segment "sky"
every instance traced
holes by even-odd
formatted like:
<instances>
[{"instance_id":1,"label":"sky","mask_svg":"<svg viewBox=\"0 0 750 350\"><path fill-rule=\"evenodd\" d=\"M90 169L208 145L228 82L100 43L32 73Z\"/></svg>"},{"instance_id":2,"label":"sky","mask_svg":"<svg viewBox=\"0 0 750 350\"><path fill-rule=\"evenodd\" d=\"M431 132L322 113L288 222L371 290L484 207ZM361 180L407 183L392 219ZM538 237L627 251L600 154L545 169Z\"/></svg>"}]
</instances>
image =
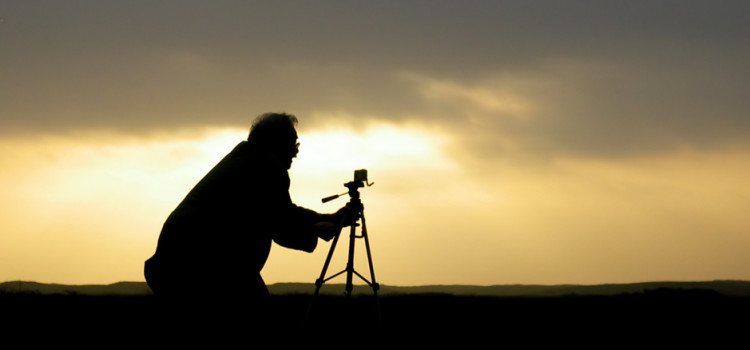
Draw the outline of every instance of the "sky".
<instances>
[{"instance_id":1,"label":"sky","mask_svg":"<svg viewBox=\"0 0 750 350\"><path fill-rule=\"evenodd\" d=\"M69 284L94 284L143 280L143 262L153 254L163 221L198 180L246 135L254 117L266 112L287 112L299 117L300 152L290 171L292 198L297 204L324 213L333 212L348 201L345 197L323 204L320 198L343 192L355 169L368 169L372 185L361 190L377 283L392 285L465 284L586 284L737 279L750 280L750 185L750 3L743 1L478 1L194 1L84 1L0 0L0 227L0 281L21 280ZM262 274L266 282L313 282L320 273L330 244L322 241L312 254L274 246ZM340 242L329 272L344 269L346 244ZM369 277L364 247L358 241L355 269Z\"/></svg>"}]
</instances>

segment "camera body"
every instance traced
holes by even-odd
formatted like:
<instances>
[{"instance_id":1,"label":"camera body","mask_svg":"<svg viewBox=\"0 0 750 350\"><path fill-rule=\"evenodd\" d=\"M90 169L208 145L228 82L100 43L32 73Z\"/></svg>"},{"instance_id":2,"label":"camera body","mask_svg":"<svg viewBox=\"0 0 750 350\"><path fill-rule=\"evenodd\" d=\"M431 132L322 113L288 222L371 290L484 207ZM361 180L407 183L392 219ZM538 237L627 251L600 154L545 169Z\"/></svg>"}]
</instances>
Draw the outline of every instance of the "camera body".
<instances>
[{"instance_id":1,"label":"camera body","mask_svg":"<svg viewBox=\"0 0 750 350\"><path fill-rule=\"evenodd\" d=\"M368 179L368 173L366 169L361 169L359 170L355 170L354 173L354 180L352 181L358 182L362 182L367 183Z\"/></svg>"}]
</instances>

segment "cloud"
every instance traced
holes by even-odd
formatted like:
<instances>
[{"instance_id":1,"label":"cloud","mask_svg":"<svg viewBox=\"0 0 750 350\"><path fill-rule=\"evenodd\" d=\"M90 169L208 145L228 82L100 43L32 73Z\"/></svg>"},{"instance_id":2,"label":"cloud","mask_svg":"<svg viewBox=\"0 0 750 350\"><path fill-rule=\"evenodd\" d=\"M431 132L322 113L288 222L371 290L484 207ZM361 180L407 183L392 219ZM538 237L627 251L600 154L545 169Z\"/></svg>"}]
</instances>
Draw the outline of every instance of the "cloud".
<instances>
[{"instance_id":1,"label":"cloud","mask_svg":"<svg viewBox=\"0 0 750 350\"><path fill-rule=\"evenodd\" d=\"M268 110L282 110L300 115L308 127L319 128L343 115L355 116L339 123L357 124L363 116L396 123L414 123L449 130L464 140L465 149L482 157L520 152L543 157L561 152L605 157L662 151L678 147L714 147L748 140L748 87L747 2L630 2L615 4L592 2L445 2L439 1L399 3L333 2L299 3L245 2L207 6L199 1L183 1L178 8L167 2L129 2L123 3L30 1L5 5L0 33L4 48L0 63L5 69L0 88L3 133L92 129L109 129L129 133L194 126L247 126L252 117Z\"/></svg>"}]
</instances>

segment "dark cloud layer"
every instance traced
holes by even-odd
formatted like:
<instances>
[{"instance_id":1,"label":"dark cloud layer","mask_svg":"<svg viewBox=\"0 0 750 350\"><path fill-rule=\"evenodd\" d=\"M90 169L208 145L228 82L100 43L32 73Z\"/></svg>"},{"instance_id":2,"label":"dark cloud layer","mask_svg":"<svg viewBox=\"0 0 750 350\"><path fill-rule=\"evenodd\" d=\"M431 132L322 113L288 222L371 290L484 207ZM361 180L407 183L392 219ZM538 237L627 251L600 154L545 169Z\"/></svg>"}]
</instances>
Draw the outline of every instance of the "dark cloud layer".
<instances>
[{"instance_id":1,"label":"dark cloud layer","mask_svg":"<svg viewBox=\"0 0 750 350\"><path fill-rule=\"evenodd\" d=\"M749 139L750 65L750 4L743 1L577 1L386 1L245 2L161 1L102 2L101 1L0 1L0 73L0 128L5 132L107 128L133 132L154 128L209 125L248 125L251 117L267 110L283 110L303 116L368 115L396 122L411 119L452 129L477 153L500 154L509 141L527 152L571 152L605 155L645 152L684 145L707 147ZM526 112L484 108L475 100L460 99L479 90L500 100L511 95L530 106ZM436 97L428 94L431 82L440 82L459 89ZM321 118L306 121L315 127L326 121Z\"/></svg>"}]
</instances>

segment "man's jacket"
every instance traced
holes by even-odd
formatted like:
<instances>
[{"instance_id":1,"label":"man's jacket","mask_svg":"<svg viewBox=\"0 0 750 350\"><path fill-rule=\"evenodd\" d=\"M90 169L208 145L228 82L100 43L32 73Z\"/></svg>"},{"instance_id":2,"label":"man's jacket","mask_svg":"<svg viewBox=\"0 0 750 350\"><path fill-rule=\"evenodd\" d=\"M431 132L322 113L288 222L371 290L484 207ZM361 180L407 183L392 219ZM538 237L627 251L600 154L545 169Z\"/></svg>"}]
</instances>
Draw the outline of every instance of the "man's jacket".
<instances>
[{"instance_id":1,"label":"man's jacket","mask_svg":"<svg viewBox=\"0 0 750 350\"><path fill-rule=\"evenodd\" d=\"M290 178L284 166L268 155L255 150L244 140L226 156L192 189L164 223L154 255L146 261L145 274L148 284L156 294L195 294L218 293L224 296L228 293L264 295L268 293L260 273L266 261L273 241L285 247L312 252L318 243L313 224L321 220L323 215L295 205L289 195Z\"/></svg>"}]
</instances>

